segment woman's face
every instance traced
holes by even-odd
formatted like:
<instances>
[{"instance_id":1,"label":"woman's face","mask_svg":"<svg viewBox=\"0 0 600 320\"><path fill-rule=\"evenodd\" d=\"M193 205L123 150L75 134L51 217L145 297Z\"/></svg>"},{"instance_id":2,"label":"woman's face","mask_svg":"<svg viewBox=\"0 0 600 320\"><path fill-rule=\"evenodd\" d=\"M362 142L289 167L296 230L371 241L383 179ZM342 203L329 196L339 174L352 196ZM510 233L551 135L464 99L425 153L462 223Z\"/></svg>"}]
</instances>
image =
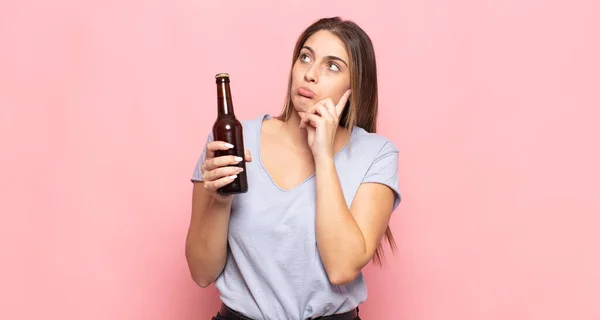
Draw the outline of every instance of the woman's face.
<instances>
[{"instance_id":1,"label":"woman's face","mask_svg":"<svg viewBox=\"0 0 600 320\"><path fill-rule=\"evenodd\" d=\"M350 63L348 54L342 41L336 36L328 31L318 31L307 39L302 48L299 55L292 68L291 99L294 107L297 112L305 112L314 104L319 101L326 98L331 98L334 104L337 104L342 95L350 88Z\"/></svg>"}]
</instances>

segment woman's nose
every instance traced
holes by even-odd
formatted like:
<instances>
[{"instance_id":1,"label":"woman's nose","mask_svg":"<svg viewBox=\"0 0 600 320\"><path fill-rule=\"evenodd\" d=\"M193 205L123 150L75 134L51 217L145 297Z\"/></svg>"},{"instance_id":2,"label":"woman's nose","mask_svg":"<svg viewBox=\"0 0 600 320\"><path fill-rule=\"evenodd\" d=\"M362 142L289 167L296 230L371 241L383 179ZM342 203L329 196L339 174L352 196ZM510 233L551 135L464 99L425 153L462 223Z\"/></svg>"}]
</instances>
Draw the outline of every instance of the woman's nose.
<instances>
[{"instance_id":1,"label":"woman's nose","mask_svg":"<svg viewBox=\"0 0 600 320\"><path fill-rule=\"evenodd\" d=\"M305 75L304 77L307 82L317 83L318 81L318 72L316 69L315 65L312 65L306 70Z\"/></svg>"}]
</instances>

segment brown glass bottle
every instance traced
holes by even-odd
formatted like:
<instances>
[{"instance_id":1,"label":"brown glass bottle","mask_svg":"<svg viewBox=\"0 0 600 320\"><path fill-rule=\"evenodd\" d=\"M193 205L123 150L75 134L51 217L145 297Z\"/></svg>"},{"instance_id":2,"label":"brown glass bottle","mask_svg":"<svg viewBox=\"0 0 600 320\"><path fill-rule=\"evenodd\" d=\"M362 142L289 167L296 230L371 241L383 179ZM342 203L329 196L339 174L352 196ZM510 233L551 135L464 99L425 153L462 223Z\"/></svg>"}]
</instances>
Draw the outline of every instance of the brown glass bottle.
<instances>
[{"instance_id":1,"label":"brown glass bottle","mask_svg":"<svg viewBox=\"0 0 600 320\"><path fill-rule=\"evenodd\" d=\"M232 100L229 75L225 73L216 74L218 115L212 129L214 141L223 141L232 144L234 147L228 150L220 150L215 152L215 157L230 155L241 157L243 160L235 166L245 169L237 175L236 179L227 185L217 190L218 193L222 195L243 193L247 192L248 188L244 153L245 151L243 137L243 129L242 125L235 116Z\"/></svg>"}]
</instances>

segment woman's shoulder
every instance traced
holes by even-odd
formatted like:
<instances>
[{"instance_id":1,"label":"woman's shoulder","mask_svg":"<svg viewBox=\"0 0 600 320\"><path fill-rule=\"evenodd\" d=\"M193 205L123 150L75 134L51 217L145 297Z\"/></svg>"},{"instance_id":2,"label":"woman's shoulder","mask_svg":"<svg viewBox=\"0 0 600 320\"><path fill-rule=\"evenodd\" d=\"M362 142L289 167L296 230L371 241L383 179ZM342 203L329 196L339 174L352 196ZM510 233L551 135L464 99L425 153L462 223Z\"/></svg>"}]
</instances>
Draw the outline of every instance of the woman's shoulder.
<instances>
[{"instance_id":1,"label":"woman's shoulder","mask_svg":"<svg viewBox=\"0 0 600 320\"><path fill-rule=\"evenodd\" d=\"M249 116L238 120L245 126L253 125L257 125L261 124L264 120L267 120L272 118L273 117L266 113L261 113L252 115Z\"/></svg>"},{"instance_id":2,"label":"woman's shoulder","mask_svg":"<svg viewBox=\"0 0 600 320\"><path fill-rule=\"evenodd\" d=\"M392 140L385 136L377 133L369 132L360 127L355 126L353 129L351 141L351 145L354 149L353 152L358 152L364 154L372 154L376 155L381 153L398 152L398 147Z\"/></svg>"},{"instance_id":3,"label":"woman's shoulder","mask_svg":"<svg viewBox=\"0 0 600 320\"><path fill-rule=\"evenodd\" d=\"M249 133L255 133L259 131L263 125L263 121L266 122L264 123L269 122L272 117L268 114L264 113L261 113L257 115L252 115L246 118L243 118L239 119L239 120L242 125L244 131L244 135L247 135Z\"/></svg>"}]
</instances>

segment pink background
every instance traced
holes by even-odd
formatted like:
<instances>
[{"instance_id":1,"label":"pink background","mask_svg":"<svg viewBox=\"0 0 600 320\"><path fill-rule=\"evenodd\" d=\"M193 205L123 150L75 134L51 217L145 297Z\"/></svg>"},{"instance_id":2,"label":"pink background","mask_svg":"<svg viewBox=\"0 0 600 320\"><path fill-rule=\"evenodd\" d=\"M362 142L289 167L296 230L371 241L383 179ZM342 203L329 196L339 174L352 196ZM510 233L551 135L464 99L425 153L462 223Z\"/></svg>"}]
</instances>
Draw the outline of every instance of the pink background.
<instances>
[{"instance_id":1,"label":"pink background","mask_svg":"<svg viewBox=\"0 0 600 320\"><path fill-rule=\"evenodd\" d=\"M365 270L371 296L361 309L364 319L396 319L409 320L600 319L600 168L600 26L598 1L519 0L327 1L74 1L46 1L0 0L0 108L1 182L0 319L123 320L210 319L219 303L214 288L200 289L190 280L184 256L184 240L190 212L191 185L189 178L216 113L215 73L230 72L237 116L246 119L266 110L275 114L281 109L293 45L301 30L320 16L338 15L356 20L370 34L376 46L380 78L380 131L400 146L400 173L404 201L391 220L400 251L381 269L371 266Z\"/></svg>"}]
</instances>

